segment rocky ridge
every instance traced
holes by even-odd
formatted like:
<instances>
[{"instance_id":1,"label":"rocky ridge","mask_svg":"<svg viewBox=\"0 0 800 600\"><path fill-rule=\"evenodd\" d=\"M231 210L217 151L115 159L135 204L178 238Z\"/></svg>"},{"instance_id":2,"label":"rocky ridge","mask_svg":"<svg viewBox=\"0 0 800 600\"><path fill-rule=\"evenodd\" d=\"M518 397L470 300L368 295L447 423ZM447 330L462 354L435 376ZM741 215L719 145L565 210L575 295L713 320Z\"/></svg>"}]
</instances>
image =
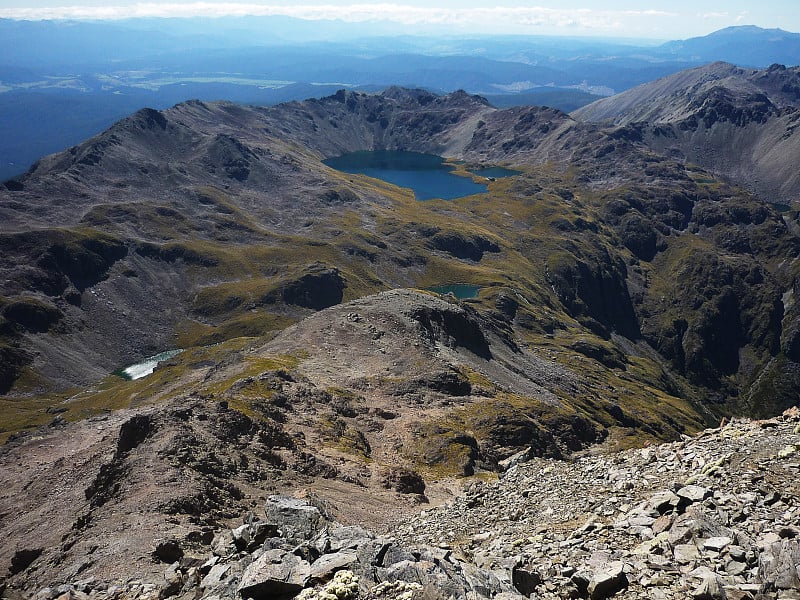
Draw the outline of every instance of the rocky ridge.
<instances>
[{"instance_id":1,"label":"rocky ridge","mask_svg":"<svg viewBox=\"0 0 800 600\"><path fill-rule=\"evenodd\" d=\"M769 202L790 204L797 197L800 181L793 166L800 151L800 138L797 134L800 102L800 68L775 64L766 69L746 69L725 63L718 62L687 70L637 87L610 98L599 100L572 113L576 119L588 122L603 122L623 127L626 135L659 153L695 163L756 193Z\"/></svg>"},{"instance_id":2,"label":"rocky ridge","mask_svg":"<svg viewBox=\"0 0 800 600\"><path fill-rule=\"evenodd\" d=\"M591 597L650 598L799 598L800 592L800 413L795 407L778 418L759 421L735 420L682 441L607 455L585 455L568 462L538 459L513 464L497 483L473 483L459 499L445 507L433 509L396 529L399 539L430 542L473 560L479 568L516 570L533 598Z\"/></svg>"},{"instance_id":3,"label":"rocky ridge","mask_svg":"<svg viewBox=\"0 0 800 600\"><path fill-rule=\"evenodd\" d=\"M787 599L800 597L800 499L797 474L800 469L800 412L795 407L777 418L759 421L735 420L681 441L613 454L582 455L568 461L528 458L523 453L508 460L506 473L496 482L473 482L451 503L421 513L380 536L359 526L337 524L328 504L311 493L301 497L269 496L259 515L247 513L240 525L217 531L210 543L211 553L201 554L175 539L159 539L152 548L152 560L165 566L163 581L102 581L90 576L38 590L36 600L248 598L352 599L537 598ZM12 560L12 570L25 571L39 556L18 552Z\"/></svg>"}]
</instances>

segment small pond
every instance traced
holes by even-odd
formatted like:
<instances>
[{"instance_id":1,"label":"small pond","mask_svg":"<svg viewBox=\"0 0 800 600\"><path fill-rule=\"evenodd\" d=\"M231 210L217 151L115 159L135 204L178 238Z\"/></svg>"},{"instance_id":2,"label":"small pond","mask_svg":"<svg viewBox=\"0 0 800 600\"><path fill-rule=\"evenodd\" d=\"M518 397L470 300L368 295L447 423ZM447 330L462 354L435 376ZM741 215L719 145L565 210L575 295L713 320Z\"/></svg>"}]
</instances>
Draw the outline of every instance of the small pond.
<instances>
[{"instance_id":1,"label":"small pond","mask_svg":"<svg viewBox=\"0 0 800 600\"><path fill-rule=\"evenodd\" d=\"M119 370L115 373L125 379L132 380L137 380L147 376L153 373L159 362L167 360L177 355L183 351L182 349L176 349L163 352L147 358L141 362Z\"/></svg>"},{"instance_id":2,"label":"small pond","mask_svg":"<svg viewBox=\"0 0 800 600\"><path fill-rule=\"evenodd\" d=\"M443 199L449 200L486 192L486 185L477 183L468 178L452 174L453 168L444 162L443 158L435 155L404 151L360 151L325 160L325 164L337 170L348 173L365 175L388 182L401 187L411 188L417 200Z\"/></svg>"},{"instance_id":3,"label":"small pond","mask_svg":"<svg viewBox=\"0 0 800 600\"><path fill-rule=\"evenodd\" d=\"M459 299L472 299L477 298L480 290L480 286L469 284L447 284L449 285L444 285L427 288L427 290L441 295L452 294Z\"/></svg>"}]
</instances>

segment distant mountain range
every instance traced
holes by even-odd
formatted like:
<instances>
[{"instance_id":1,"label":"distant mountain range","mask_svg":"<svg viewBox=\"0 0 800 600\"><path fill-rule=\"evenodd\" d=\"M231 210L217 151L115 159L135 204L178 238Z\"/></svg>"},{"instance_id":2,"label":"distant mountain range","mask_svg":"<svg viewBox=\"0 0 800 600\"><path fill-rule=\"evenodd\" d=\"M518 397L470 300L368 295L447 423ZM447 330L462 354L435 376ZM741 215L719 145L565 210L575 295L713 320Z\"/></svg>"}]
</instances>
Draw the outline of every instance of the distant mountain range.
<instances>
[{"instance_id":1,"label":"distant mountain range","mask_svg":"<svg viewBox=\"0 0 800 600\"><path fill-rule=\"evenodd\" d=\"M446 38L385 36L378 29L369 37L358 37L353 25L317 23L313 26L301 20L275 17L245 20L149 19L116 22L20 21L0 19L0 180L20 174L42 155L57 151L96 133L130 112L144 106L160 109L188 99L225 100L264 105L327 95L342 87L355 90L373 90L395 85L425 88L442 94L459 89L495 98L498 105L544 104L568 111L590 102L593 95L606 96L702 63L721 60L744 66L763 67L776 63L791 65L800 63L800 34L749 27L729 28L701 38L650 46L586 39L509 36Z\"/></svg>"},{"instance_id":2,"label":"distant mountain range","mask_svg":"<svg viewBox=\"0 0 800 600\"><path fill-rule=\"evenodd\" d=\"M670 55L694 62L706 62L723 61L733 63L741 66L762 67L777 63L794 66L800 64L800 34L777 29L764 29L753 26L737 26L723 29L702 37L692 38L686 40L669 42L658 48L663 55Z\"/></svg>"}]
</instances>

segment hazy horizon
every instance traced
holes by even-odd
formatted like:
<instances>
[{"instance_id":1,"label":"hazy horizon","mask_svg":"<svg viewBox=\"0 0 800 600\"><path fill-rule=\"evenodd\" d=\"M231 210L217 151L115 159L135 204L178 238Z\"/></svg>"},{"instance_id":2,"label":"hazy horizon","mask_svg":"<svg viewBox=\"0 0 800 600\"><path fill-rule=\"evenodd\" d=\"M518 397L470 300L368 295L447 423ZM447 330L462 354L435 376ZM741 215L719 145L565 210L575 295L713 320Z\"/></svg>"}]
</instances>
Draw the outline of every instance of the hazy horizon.
<instances>
[{"instance_id":1,"label":"hazy horizon","mask_svg":"<svg viewBox=\"0 0 800 600\"><path fill-rule=\"evenodd\" d=\"M556 36L648 40L674 40L702 36L730 26L752 25L767 29L781 29L792 32L800 31L800 11L789 1L755 4L739 1L697 3L686 0L658 1L643 9L638 3L621 0L604 2L601 7L588 8L581 2L541 2L534 6L526 6L519 0L505 0L501 6L490 6L479 0L425 2L421 0L405 0L401 3L351 2L344 0L327 0L323 3L290 4L284 0L274 0L268 3L217 1L156 3L121 1L109 5L93 0L84 0L79 4L54 2L50 0L0 0L0 18L23 20L78 20L113 21L150 18L288 17L306 21L309 25L344 24L363 31L362 35L430 35L434 34L471 35L480 34Z\"/></svg>"}]
</instances>

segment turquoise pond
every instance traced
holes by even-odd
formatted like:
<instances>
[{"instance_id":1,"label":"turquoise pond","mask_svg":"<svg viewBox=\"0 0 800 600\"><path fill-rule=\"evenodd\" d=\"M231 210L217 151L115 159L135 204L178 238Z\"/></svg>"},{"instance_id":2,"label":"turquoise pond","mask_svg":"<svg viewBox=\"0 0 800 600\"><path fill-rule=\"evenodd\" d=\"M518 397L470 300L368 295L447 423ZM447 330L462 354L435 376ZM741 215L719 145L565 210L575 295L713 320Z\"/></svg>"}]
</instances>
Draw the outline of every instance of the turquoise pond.
<instances>
[{"instance_id":1,"label":"turquoise pond","mask_svg":"<svg viewBox=\"0 0 800 600\"><path fill-rule=\"evenodd\" d=\"M441 295L452 294L459 299L470 299L477 298L480 290L480 286L469 284L450 284L427 288L427 290Z\"/></svg>"},{"instance_id":2,"label":"turquoise pond","mask_svg":"<svg viewBox=\"0 0 800 600\"><path fill-rule=\"evenodd\" d=\"M486 192L486 185L473 182L470 178L454 175L452 167L446 164L441 156L403 151L360 151L325 160L325 164L339 171L354 174L361 174L388 182L398 186L412 189L417 200L445 199L450 200Z\"/></svg>"}]
</instances>

